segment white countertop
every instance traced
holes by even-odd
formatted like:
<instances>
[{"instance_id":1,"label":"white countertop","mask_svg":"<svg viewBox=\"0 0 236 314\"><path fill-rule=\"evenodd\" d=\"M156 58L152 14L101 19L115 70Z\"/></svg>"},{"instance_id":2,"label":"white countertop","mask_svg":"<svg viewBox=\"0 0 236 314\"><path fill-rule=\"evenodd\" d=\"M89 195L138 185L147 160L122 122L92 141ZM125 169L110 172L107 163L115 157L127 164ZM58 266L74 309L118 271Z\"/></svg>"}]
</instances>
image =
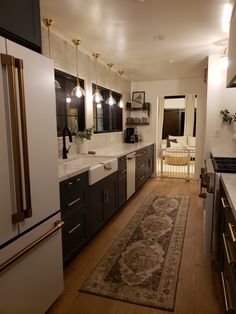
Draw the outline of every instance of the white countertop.
<instances>
[{"instance_id":1,"label":"white countertop","mask_svg":"<svg viewBox=\"0 0 236 314\"><path fill-rule=\"evenodd\" d=\"M211 149L211 153L213 157L236 157L236 151L232 150L234 149L228 149L230 148L226 149L225 147L219 147L217 148L213 148Z\"/></svg>"},{"instance_id":2,"label":"white countertop","mask_svg":"<svg viewBox=\"0 0 236 314\"><path fill-rule=\"evenodd\" d=\"M69 155L69 159L64 161L61 159L58 160L58 172L59 182L63 181L69 178L82 173L89 170L91 168L91 164L87 163L82 159L83 155L77 154L79 155ZM130 153L153 144L153 142L139 142L141 143L129 144L124 143L111 145L106 147L94 150L96 152L95 156L100 156L118 158L122 156ZM78 162L74 162L76 159ZM81 158L81 163L80 161Z\"/></svg>"},{"instance_id":3,"label":"white countertop","mask_svg":"<svg viewBox=\"0 0 236 314\"><path fill-rule=\"evenodd\" d=\"M221 176L222 182L224 186L230 205L232 209L232 212L236 220L236 174L230 173L222 173Z\"/></svg>"},{"instance_id":4,"label":"white countertop","mask_svg":"<svg viewBox=\"0 0 236 314\"><path fill-rule=\"evenodd\" d=\"M98 149L95 150L97 156L105 156L114 157L118 158L122 156L133 152L137 150L148 146L154 144L153 142L141 142L137 143L124 143L116 144L105 147Z\"/></svg>"}]
</instances>

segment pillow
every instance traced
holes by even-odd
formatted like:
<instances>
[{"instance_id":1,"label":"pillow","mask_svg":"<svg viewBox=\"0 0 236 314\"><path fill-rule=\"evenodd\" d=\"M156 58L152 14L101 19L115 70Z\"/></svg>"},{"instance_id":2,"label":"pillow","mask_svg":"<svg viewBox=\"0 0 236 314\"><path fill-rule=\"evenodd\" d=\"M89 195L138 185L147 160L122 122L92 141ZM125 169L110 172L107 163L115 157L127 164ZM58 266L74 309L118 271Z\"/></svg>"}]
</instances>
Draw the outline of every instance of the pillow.
<instances>
[{"instance_id":1,"label":"pillow","mask_svg":"<svg viewBox=\"0 0 236 314\"><path fill-rule=\"evenodd\" d=\"M182 143L177 143L179 142L173 143L175 142L170 142L170 148L183 148L183 147Z\"/></svg>"},{"instance_id":2,"label":"pillow","mask_svg":"<svg viewBox=\"0 0 236 314\"><path fill-rule=\"evenodd\" d=\"M175 139L171 139L167 138L167 147L168 147L172 146L170 145L172 141L172 143L177 143L177 140Z\"/></svg>"},{"instance_id":3,"label":"pillow","mask_svg":"<svg viewBox=\"0 0 236 314\"><path fill-rule=\"evenodd\" d=\"M188 136L188 146L193 146L191 147L196 146L196 138L192 136Z\"/></svg>"},{"instance_id":4,"label":"pillow","mask_svg":"<svg viewBox=\"0 0 236 314\"><path fill-rule=\"evenodd\" d=\"M168 138L171 139L176 139L178 144L178 142L181 142L186 145L187 145L187 136L173 136L169 135Z\"/></svg>"}]
</instances>

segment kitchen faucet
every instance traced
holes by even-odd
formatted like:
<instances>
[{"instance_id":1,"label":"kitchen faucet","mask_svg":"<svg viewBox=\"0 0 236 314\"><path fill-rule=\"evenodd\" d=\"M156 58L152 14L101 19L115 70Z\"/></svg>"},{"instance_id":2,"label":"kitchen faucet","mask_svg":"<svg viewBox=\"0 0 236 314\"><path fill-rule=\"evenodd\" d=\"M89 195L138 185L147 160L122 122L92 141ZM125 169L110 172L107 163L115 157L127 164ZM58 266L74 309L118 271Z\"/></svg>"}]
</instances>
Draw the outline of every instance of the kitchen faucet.
<instances>
[{"instance_id":1,"label":"kitchen faucet","mask_svg":"<svg viewBox=\"0 0 236 314\"><path fill-rule=\"evenodd\" d=\"M69 137L69 141L72 142L72 135L71 131L68 127L64 127L63 132L63 159L67 159L67 153L68 153L71 146L69 146L67 150L66 145L66 138L65 140L66 132L67 132Z\"/></svg>"}]
</instances>

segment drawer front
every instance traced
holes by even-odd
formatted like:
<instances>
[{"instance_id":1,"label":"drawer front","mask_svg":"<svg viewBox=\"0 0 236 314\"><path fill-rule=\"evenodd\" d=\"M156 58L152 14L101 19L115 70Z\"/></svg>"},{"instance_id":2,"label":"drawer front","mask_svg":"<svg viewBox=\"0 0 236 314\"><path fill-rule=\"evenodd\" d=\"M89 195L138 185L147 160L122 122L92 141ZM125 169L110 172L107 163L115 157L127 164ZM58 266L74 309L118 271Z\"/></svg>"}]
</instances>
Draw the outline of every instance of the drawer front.
<instances>
[{"instance_id":1,"label":"drawer front","mask_svg":"<svg viewBox=\"0 0 236 314\"><path fill-rule=\"evenodd\" d=\"M68 212L74 208L82 205L85 204L87 198L88 182L88 172L86 172L79 175L64 181L60 183L60 199L61 205L62 215L69 213Z\"/></svg>"},{"instance_id":2,"label":"drawer front","mask_svg":"<svg viewBox=\"0 0 236 314\"><path fill-rule=\"evenodd\" d=\"M85 242L86 238L86 232L85 225L86 227L85 214L85 206L84 208L83 206L78 209L73 210L71 213L64 218L64 225L62 231L63 258L64 264L65 265L72 257L76 256L75 255Z\"/></svg>"},{"instance_id":3,"label":"drawer front","mask_svg":"<svg viewBox=\"0 0 236 314\"><path fill-rule=\"evenodd\" d=\"M120 157L118 160L118 172L121 173L122 173L127 169L127 165L126 156L122 156L124 157Z\"/></svg>"},{"instance_id":4,"label":"drawer front","mask_svg":"<svg viewBox=\"0 0 236 314\"><path fill-rule=\"evenodd\" d=\"M138 156L136 158L136 167L138 167L144 163L145 163L145 162L147 158L147 150L145 149L146 150L142 149L144 150L139 150L137 153Z\"/></svg>"},{"instance_id":5,"label":"drawer front","mask_svg":"<svg viewBox=\"0 0 236 314\"><path fill-rule=\"evenodd\" d=\"M135 187L137 191L145 182L147 178L146 167L142 167L137 169L136 170L136 185Z\"/></svg>"}]
</instances>

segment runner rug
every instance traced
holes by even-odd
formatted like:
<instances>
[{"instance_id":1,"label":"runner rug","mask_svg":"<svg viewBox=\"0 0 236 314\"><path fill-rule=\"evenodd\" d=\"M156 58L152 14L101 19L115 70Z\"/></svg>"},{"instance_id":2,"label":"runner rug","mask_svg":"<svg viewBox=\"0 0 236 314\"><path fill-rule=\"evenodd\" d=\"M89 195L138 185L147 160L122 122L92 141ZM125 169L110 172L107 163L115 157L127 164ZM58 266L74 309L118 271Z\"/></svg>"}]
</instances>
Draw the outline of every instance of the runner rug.
<instances>
[{"instance_id":1,"label":"runner rug","mask_svg":"<svg viewBox=\"0 0 236 314\"><path fill-rule=\"evenodd\" d=\"M125 227L111 247L79 290L81 291L146 306L172 311L174 310L176 292L184 238L189 202L189 196L159 195L153 191L145 200Z\"/></svg>"}]
</instances>

